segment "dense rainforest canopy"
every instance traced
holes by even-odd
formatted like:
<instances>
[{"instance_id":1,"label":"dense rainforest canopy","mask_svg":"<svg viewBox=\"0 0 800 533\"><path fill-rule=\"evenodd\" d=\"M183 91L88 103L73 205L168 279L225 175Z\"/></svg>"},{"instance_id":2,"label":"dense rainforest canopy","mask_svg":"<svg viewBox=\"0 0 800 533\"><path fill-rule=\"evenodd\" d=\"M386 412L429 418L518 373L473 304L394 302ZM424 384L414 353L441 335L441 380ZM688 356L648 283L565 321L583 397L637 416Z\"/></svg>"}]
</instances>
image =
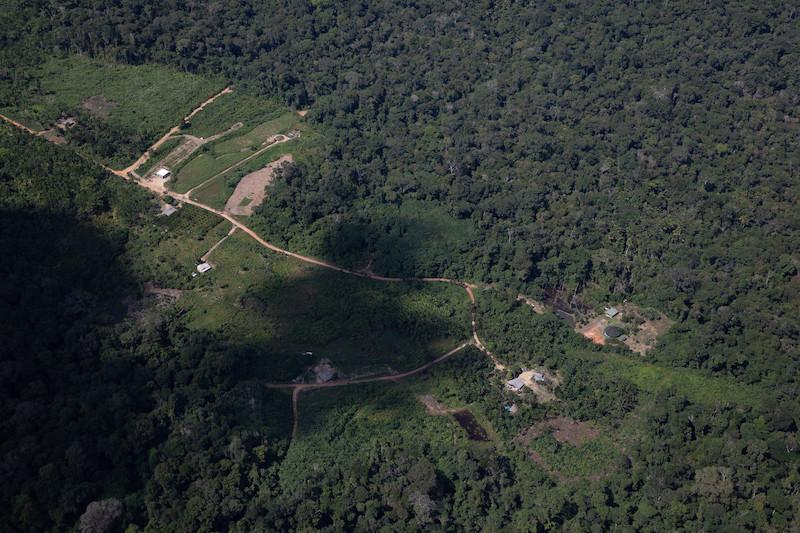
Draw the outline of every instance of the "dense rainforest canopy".
<instances>
[{"instance_id":1,"label":"dense rainforest canopy","mask_svg":"<svg viewBox=\"0 0 800 533\"><path fill-rule=\"evenodd\" d=\"M151 224L150 199L69 152L3 129L0 139L0 238L2 286L2 436L0 520L17 532L73 528L89 501L117 501L131 530L502 530L793 530L800 508L798 376L800 372L800 52L800 8L782 1L694 2L214 1L5 1L0 18L0 107L26 105L40 89L30 71L51 57L84 56L121 64L154 64L229 81L239 90L309 110L306 119L325 135L321 151L284 170L250 223L269 240L353 267L368 258L375 273L404 276L447 276L499 287L509 294L577 302L632 301L661 310L676 323L646 361L678 382L655 395L624 370L629 354L603 348L619 370L603 371L595 357L572 357L586 346L555 317L529 319L511 297L479 302L479 315L496 352L522 366L546 363L567 375L561 408L530 405L512 420L488 406L505 401L487 386L488 364L475 352L436 371L431 382L464 381L453 402L482 404L506 449L445 451L443 442L419 443L414 428L387 423L379 439L360 417L355 401L406 406L395 388L352 391L329 401L330 417L314 419L315 440L289 445L285 396L257 396L268 416L244 422L239 397L255 397L248 387L254 355L215 332L188 331L179 315L166 313L154 322L125 320L125 300L147 281L118 260L131 246L130 229ZM534 469L512 442L524 427L555 413L615 426L635 415L637 437L608 475L562 484ZM731 389L735 401L682 391L688 372ZM102 156L111 131L98 126L75 141ZM139 137L122 151L135 156L147 142ZM41 235L56 236L56 248L37 248ZM532 350L545 355L527 360L518 354ZM314 474L299 471L314 457Z\"/></svg>"}]
</instances>

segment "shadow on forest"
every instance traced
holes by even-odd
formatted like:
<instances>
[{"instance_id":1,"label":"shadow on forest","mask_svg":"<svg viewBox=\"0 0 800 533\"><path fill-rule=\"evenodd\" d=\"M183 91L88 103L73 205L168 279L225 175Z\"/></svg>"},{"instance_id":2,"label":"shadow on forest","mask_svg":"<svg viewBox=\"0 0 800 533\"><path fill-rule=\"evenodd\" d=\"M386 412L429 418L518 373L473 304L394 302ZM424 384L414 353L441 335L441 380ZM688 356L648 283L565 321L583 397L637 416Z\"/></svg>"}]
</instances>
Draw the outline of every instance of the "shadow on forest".
<instances>
[{"instance_id":1,"label":"shadow on forest","mask_svg":"<svg viewBox=\"0 0 800 533\"><path fill-rule=\"evenodd\" d=\"M432 277L446 275L460 278L464 276L462 263L464 255L469 253L472 243L462 221L458 221L433 210L429 213L421 210L412 214L396 209L382 211L371 218L343 222L329 228L322 240L322 254L339 264L352 268L362 268L369 264L373 272L381 275L403 277Z\"/></svg>"},{"instance_id":2,"label":"shadow on forest","mask_svg":"<svg viewBox=\"0 0 800 533\"><path fill-rule=\"evenodd\" d=\"M222 333L186 330L178 313L152 313L145 319L129 316L127 304L140 285L124 260L125 234L105 231L74 217L44 212L0 211L0 316L0 398L2 402L0 473L4 481L0 503L0 521L30 530L72 528L90 501L113 497L125 502L123 523L143 523L141 503L125 501L158 477L165 486L192 492L181 465L202 456L209 476L221 459L241 460L241 450L259 448L263 465L275 462L283 453L291 427L290 395L265 389L257 378L280 381L297 376L296 371L326 355L348 370L377 365L399 370L412 368L440 354L434 341L447 337L459 342L469 337L468 305L460 288L411 282L383 283L315 268L303 268L301 274L256 288L240 303L251 312L266 316L279 333L280 345L267 346L239 341ZM297 358L300 351L314 351L313 359ZM231 517L219 516L220 527Z\"/></svg>"},{"instance_id":3,"label":"shadow on forest","mask_svg":"<svg viewBox=\"0 0 800 533\"><path fill-rule=\"evenodd\" d=\"M0 218L0 314L3 318L0 328L0 393L3 409L0 425L0 474L4 480L0 505L0 521L9 525L23 523L37 531L51 520L60 527L71 527L88 502L102 492L124 493L135 478L127 475L136 454L146 451L147 439L135 440L130 432L137 417L153 408L151 397L143 393L153 376L146 366L129 357L116 357L109 351L109 335L103 332L115 330L127 313L124 298L135 284L120 259L123 242L115 241L92 226L68 216L43 212L1 211Z\"/></svg>"}]
</instances>

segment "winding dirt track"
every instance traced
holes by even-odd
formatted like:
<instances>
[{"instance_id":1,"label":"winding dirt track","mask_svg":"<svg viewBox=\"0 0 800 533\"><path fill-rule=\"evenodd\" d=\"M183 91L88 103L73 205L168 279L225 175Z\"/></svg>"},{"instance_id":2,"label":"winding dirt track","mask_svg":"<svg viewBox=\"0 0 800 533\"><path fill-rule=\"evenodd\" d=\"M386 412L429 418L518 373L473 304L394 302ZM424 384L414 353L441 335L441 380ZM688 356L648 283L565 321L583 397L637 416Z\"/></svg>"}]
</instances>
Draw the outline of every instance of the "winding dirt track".
<instances>
[{"instance_id":1,"label":"winding dirt track","mask_svg":"<svg viewBox=\"0 0 800 533\"><path fill-rule=\"evenodd\" d=\"M485 346L478 335L474 306L476 300L473 290L478 286L463 281L439 277L408 278L388 277L375 274L369 270L356 271L319 259L289 251L272 244L261 237L253 230L229 214L189 198L188 194L181 194L166 189L162 182L132 178L132 172L148 160L151 154L169 138L180 130L180 123L158 140L141 156L132 164L123 169L115 170L78 152L79 156L103 168L113 174L147 189L158 195L165 195L185 203L213 213L233 224L232 232L238 228L264 247L270 250L309 264L346 274L378 281L395 283L415 281L427 283L445 283L459 286L464 289L473 307L471 322L472 339L464 343L424 365L403 373L346 380L338 380L320 384L288 383L264 383L268 389L293 389L293 438L297 434L299 423L299 415L298 402L300 393L305 390L352 385L384 381L395 382L420 373L445 360L470 345L474 346L490 358L497 369L505 368ZM222 95L232 92L232 87L227 87L201 104L185 117L184 121L188 120ZM41 136L41 132L36 131L0 113L0 119L34 136Z\"/></svg>"},{"instance_id":2,"label":"winding dirt track","mask_svg":"<svg viewBox=\"0 0 800 533\"><path fill-rule=\"evenodd\" d=\"M173 127L163 136L159 139L143 154L133 163L119 172L126 174L133 171L140 166L148 161L153 153L169 138L180 131L181 126L183 122L189 121L194 116L221 96L232 92L232 87L227 87L221 91L202 103L190 113L184 117L182 123ZM119 175L116 171L114 173Z\"/></svg>"}]
</instances>

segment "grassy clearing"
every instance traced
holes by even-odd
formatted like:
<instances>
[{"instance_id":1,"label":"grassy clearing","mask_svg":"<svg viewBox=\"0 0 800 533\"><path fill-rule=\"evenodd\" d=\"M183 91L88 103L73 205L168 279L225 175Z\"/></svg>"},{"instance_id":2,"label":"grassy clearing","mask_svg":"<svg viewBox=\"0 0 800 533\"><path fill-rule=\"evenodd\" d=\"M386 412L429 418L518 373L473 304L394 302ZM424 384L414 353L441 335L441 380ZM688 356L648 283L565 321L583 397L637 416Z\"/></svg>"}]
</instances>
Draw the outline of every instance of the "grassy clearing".
<instances>
[{"instance_id":1,"label":"grassy clearing","mask_svg":"<svg viewBox=\"0 0 800 533\"><path fill-rule=\"evenodd\" d=\"M242 128L235 133L224 137L218 141L205 146L201 149L201 153L179 168L174 170L176 174L174 181L169 185L177 192L184 193L238 162L243 160L250 156L259 149L267 138L278 133L285 133L292 129L301 128L301 119L295 113L285 113L274 119L250 129ZM197 115L202 116L205 111ZM293 144L292 141L284 144Z\"/></svg>"},{"instance_id":2,"label":"grassy clearing","mask_svg":"<svg viewBox=\"0 0 800 533\"><path fill-rule=\"evenodd\" d=\"M195 270L197 259L201 256L230 229L230 223L209 212L184 204L176 213L169 217L158 217L153 225L138 229L129 241L129 256L138 259L131 264L134 270L141 273L142 279L150 279L160 287L185 289L191 288L193 284L191 275Z\"/></svg>"},{"instance_id":3,"label":"grassy clearing","mask_svg":"<svg viewBox=\"0 0 800 533\"><path fill-rule=\"evenodd\" d=\"M224 86L222 82L180 72L156 65L130 66L97 61L75 56L64 59L51 59L32 72L31 88L27 95L21 95L16 105L2 110L35 127L47 127L61 116L80 114L97 122L99 130L91 132L98 142L104 142L103 128L107 128L114 142L125 144L125 138L137 145L151 143L180 121L190 110ZM98 97L102 104L88 109L83 105L93 97ZM103 159L117 163L128 154L117 153Z\"/></svg>"},{"instance_id":4,"label":"grassy clearing","mask_svg":"<svg viewBox=\"0 0 800 533\"><path fill-rule=\"evenodd\" d=\"M185 292L178 305L183 309L191 328L223 332L235 342L252 346L271 355L263 360L259 374L282 380L292 379L306 366L322 357L329 357L343 373L384 372L414 368L447 351L469 337L468 302L462 290L447 285L395 284L381 283L323 270L266 251L244 234L236 232L218 247L208 259L216 268L192 280L193 291ZM214 235L220 237L229 226L223 225ZM216 241L207 237L204 242L209 249ZM313 351L313 357L299 355L306 351Z\"/></svg>"},{"instance_id":5,"label":"grassy clearing","mask_svg":"<svg viewBox=\"0 0 800 533\"><path fill-rule=\"evenodd\" d=\"M763 402L764 394L756 387L739 383L727 378L704 375L701 371L691 369L663 367L615 354L582 353L578 356L595 360L601 359L603 363L599 368L606 376L623 378L633 383L646 393L654 394L673 389L695 403L712 405L719 401L756 407Z\"/></svg>"},{"instance_id":6,"label":"grassy clearing","mask_svg":"<svg viewBox=\"0 0 800 533\"><path fill-rule=\"evenodd\" d=\"M280 157L288 153L295 154L297 150L303 152L302 144L305 140L301 137L300 139L282 143L272 147L253 159L244 163L240 166L215 178L192 194L192 198L218 209L223 209L228 199L232 194L241 178L247 174L263 168Z\"/></svg>"},{"instance_id":7,"label":"grassy clearing","mask_svg":"<svg viewBox=\"0 0 800 533\"><path fill-rule=\"evenodd\" d=\"M135 170L140 176L145 176L154 169L155 166L168 154L180 145L183 141L183 138L175 137L169 139L165 142L156 150L152 152L149 160Z\"/></svg>"},{"instance_id":8,"label":"grassy clearing","mask_svg":"<svg viewBox=\"0 0 800 533\"><path fill-rule=\"evenodd\" d=\"M317 471L344 465L368 469L374 461L389 450L407 457L411 466L423 455L434 460L434 468L449 476L463 473L461 464L451 458L461 450L484 461L495 454L493 443L469 441L466 433L451 416L429 416L416 397L427 390L425 382L415 378L400 383L364 385L306 392L301 395L300 410L300 433L294 440L281 467L280 479L283 486L290 490L306 482Z\"/></svg>"},{"instance_id":9,"label":"grassy clearing","mask_svg":"<svg viewBox=\"0 0 800 533\"><path fill-rule=\"evenodd\" d=\"M237 88L231 93L224 95L192 119L190 125L183 132L200 137L208 137L226 129L238 122L242 122L246 130L275 119L287 113L286 107L274 101L240 92Z\"/></svg>"},{"instance_id":10,"label":"grassy clearing","mask_svg":"<svg viewBox=\"0 0 800 533\"><path fill-rule=\"evenodd\" d=\"M193 188L199 185L215 174L224 170L244 158L251 154L241 154L231 153L218 155L212 152L208 152L203 148L201 153L193 158L180 169L173 180L169 183L171 188L177 192L184 193Z\"/></svg>"}]
</instances>

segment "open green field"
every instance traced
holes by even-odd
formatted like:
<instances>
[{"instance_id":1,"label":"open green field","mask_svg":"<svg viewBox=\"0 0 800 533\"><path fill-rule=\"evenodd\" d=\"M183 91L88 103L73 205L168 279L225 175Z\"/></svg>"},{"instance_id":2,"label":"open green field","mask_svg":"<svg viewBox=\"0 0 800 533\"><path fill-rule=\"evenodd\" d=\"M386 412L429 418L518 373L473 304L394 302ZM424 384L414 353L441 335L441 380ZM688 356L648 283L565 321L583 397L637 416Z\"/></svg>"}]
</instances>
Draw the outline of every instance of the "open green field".
<instances>
[{"instance_id":1,"label":"open green field","mask_svg":"<svg viewBox=\"0 0 800 533\"><path fill-rule=\"evenodd\" d=\"M86 145L105 161L119 165L135 158L139 149L143 150L172 127L178 124L186 114L203 101L224 87L224 82L189 74L156 65L128 66L71 56L64 59L50 59L38 68L31 71L31 89L12 106L3 108L2 112L36 128L50 127L60 116L76 116L78 123L67 135L68 140L76 144Z\"/></svg>"},{"instance_id":2,"label":"open green field","mask_svg":"<svg viewBox=\"0 0 800 533\"><path fill-rule=\"evenodd\" d=\"M237 122L242 122L246 130L278 118L288 112L283 104L261 97L255 96L239 91L237 87L233 92L224 95L193 118L183 132L200 137L208 137L225 130Z\"/></svg>"},{"instance_id":3,"label":"open green field","mask_svg":"<svg viewBox=\"0 0 800 533\"><path fill-rule=\"evenodd\" d=\"M170 217L158 217L152 226L137 229L129 241L129 255L137 259L132 262L132 268L141 273L142 279L149 279L159 286L169 288L187 289L193 287L192 276L199 258L230 230L231 224L210 212L188 205L183 205Z\"/></svg>"},{"instance_id":4,"label":"open green field","mask_svg":"<svg viewBox=\"0 0 800 533\"><path fill-rule=\"evenodd\" d=\"M311 130L305 130L300 138L273 146L254 158L231 170L212 179L192 193L192 198L218 209L223 209L228 199L235 189L241 178L250 173L263 168L285 154L292 154L294 161L304 158L314 148L317 137Z\"/></svg>"},{"instance_id":5,"label":"open green field","mask_svg":"<svg viewBox=\"0 0 800 533\"><path fill-rule=\"evenodd\" d=\"M171 137L162 144L157 150L153 151L149 159L135 170L140 176L144 177L153 170L156 165L168 154L183 143L183 139L179 137Z\"/></svg>"},{"instance_id":6,"label":"open green field","mask_svg":"<svg viewBox=\"0 0 800 533\"><path fill-rule=\"evenodd\" d=\"M199 154L192 158L178 169L173 169L175 176L169 183L170 187L177 192L184 193L206 181L210 178L235 164L248 158L258 151L270 136L280 133L287 133L291 129L302 129L302 119L293 112L285 112L279 116L249 129L243 128L213 143L206 145L201 149ZM206 111L214 108L214 104L196 116L202 116ZM277 146L292 145L295 141L289 141ZM232 124L227 124L226 128Z\"/></svg>"},{"instance_id":7,"label":"open green field","mask_svg":"<svg viewBox=\"0 0 800 533\"><path fill-rule=\"evenodd\" d=\"M180 286L187 289L175 305L186 313L187 322L192 329L222 332L235 343L271 355L262 361L262 374L276 380L287 380L294 377L305 367L323 357L328 357L343 374L385 373L410 369L442 354L469 338L468 300L462 289L444 284L382 283L312 267L265 250L246 235L236 232L224 241L207 259L215 268ZM159 247L151 260L182 272L194 265L193 259L203 254L228 232L228 222L210 227L203 233L202 248L196 239L190 249L180 251L182 260L163 261ZM312 357L299 355L308 351L314 352Z\"/></svg>"},{"instance_id":8,"label":"open green field","mask_svg":"<svg viewBox=\"0 0 800 533\"><path fill-rule=\"evenodd\" d=\"M756 407L763 402L765 396L763 391L757 387L738 383L724 377L706 375L701 371L690 369L664 367L613 354L607 354L603 356L602 372L609 376L620 377L630 381L642 390L652 394L673 389L696 403L710 405L720 402L731 402L741 405ZM597 358L594 353L590 358Z\"/></svg>"}]
</instances>

